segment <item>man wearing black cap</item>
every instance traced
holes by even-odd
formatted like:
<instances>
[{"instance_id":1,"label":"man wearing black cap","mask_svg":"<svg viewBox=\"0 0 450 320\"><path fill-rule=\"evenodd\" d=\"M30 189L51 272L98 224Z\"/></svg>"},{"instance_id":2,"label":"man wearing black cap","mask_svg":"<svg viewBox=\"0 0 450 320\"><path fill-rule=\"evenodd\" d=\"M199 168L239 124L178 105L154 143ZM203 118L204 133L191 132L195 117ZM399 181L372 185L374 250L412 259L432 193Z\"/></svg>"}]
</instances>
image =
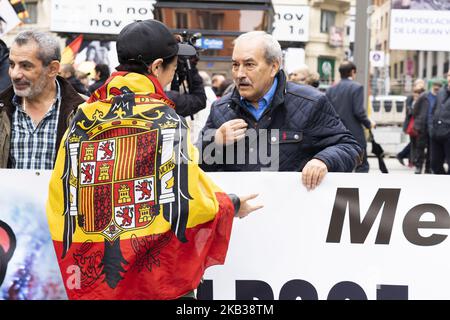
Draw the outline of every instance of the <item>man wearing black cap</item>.
<instances>
[{"instance_id":1,"label":"man wearing black cap","mask_svg":"<svg viewBox=\"0 0 450 320\"><path fill-rule=\"evenodd\" d=\"M257 195L239 197L223 193L198 167L196 150L190 142L186 121L175 112L174 105L167 97L162 88L171 82L177 65L177 55L195 49L178 43L164 24L154 20L133 22L123 29L117 38L117 48L120 65L103 86L93 93L87 102L79 107L60 149L50 185L47 213L52 236L69 299L173 299L189 296L196 289L207 267L224 262L234 216L243 217L262 206L252 206L247 202ZM75 286L71 286L70 274L65 271L74 266L83 274Z\"/></svg>"}]
</instances>

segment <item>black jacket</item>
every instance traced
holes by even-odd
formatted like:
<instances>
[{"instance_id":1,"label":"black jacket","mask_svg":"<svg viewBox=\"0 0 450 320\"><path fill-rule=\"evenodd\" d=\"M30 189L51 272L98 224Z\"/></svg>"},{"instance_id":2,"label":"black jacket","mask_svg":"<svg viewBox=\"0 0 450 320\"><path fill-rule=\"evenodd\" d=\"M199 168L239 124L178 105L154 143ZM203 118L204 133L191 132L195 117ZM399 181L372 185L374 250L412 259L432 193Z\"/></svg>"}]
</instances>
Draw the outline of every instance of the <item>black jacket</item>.
<instances>
[{"instance_id":1,"label":"black jacket","mask_svg":"<svg viewBox=\"0 0 450 320\"><path fill-rule=\"evenodd\" d=\"M330 100L335 109L345 126L354 136L361 146L366 147L366 140L363 128L363 126L369 129L371 128L371 123L367 116L367 112L364 108L364 90L363 86L356 82L348 79L342 79L338 84L328 89L326 94Z\"/></svg>"},{"instance_id":2,"label":"black jacket","mask_svg":"<svg viewBox=\"0 0 450 320\"><path fill-rule=\"evenodd\" d=\"M278 72L278 85L271 104L258 122L241 104L240 96L237 90L232 93L221 98L213 104L210 115L199 139L198 147L203 161L202 166L206 171L258 171L262 170L281 171L301 171L307 162L314 158L322 160L331 172L351 172L360 161L362 149L351 134L344 126L326 96L312 87L295 84L290 82L286 83L286 78L283 72ZM214 132L225 122L238 118L243 119L248 123L248 129L253 129L246 139L245 150L245 162L241 158L243 154L235 151L239 146L234 145L223 149L213 143ZM213 158L224 152L224 159L229 155L234 150L234 162L225 164L215 163L211 164Z\"/></svg>"},{"instance_id":3,"label":"black jacket","mask_svg":"<svg viewBox=\"0 0 450 320\"><path fill-rule=\"evenodd\" d=\"M66 79L78 93L88 96L90 96L89 92L85 86L81 83L79 79L74 76L72 76Z\"/></svg>"},{"instance_id":4,"label":"black jacket","mask_svg":"<svg viewBox=\"0 0 450 320\"><path fill-rule=\"evenodd\" d=\"M108 78L109 77L107 77L96 81L88 87L88 96L92 94L104 84Z\"/></svg>"},{"instance_id":5,"label":"black jacket","mask_svg":"<svg viewBox=\"0 0 450 320\"><path fill-rule=\"evenodd\" d=\"M441 140L450 140L450 88L446 87L440 90L438 94L437 101L436 105L433 111L433 122L431 132L433 138Z\"/></svg>"},{"instance_id":6,"label":"black jacket","mask_svg":"<svg viewBox=\"0 0 450 320\"><path fill-rule=\"evenodd\" d=\"M8 71L9 69L9 51L5 44L0 40L0 93L11 85L11 82Z\"/></svg>"},{"instance_id":7,"label":"black jacket","mask_svg":"<svg viewBox=\"0 0 450 320\"><path fill-rule=\"evenodd\" d=\"M189 93L180 93L178 88L172 88L172 90L166 92L167 96L175 103L176 112L180 115L185 117L192 116L198 112L206 107L206 101L207 99L203 84L203 81L196 68L194 67L189 71L190 73L191 81L190 82Z\"/></svg>"},{"instance_id":8,"label":"black jacket","mask_svg":"<svg viewBox=\"0 0 450 320\"><path fill-rule=\"evenodd\" d=\"M430 106L429 102L428 97L429 92L423 92L414 104L413 109L412 115L414 116L414 129L418 132L419 136L428 137L428 125L427 121L428 117L428 110Z\"/></svg>"}]
</instances>

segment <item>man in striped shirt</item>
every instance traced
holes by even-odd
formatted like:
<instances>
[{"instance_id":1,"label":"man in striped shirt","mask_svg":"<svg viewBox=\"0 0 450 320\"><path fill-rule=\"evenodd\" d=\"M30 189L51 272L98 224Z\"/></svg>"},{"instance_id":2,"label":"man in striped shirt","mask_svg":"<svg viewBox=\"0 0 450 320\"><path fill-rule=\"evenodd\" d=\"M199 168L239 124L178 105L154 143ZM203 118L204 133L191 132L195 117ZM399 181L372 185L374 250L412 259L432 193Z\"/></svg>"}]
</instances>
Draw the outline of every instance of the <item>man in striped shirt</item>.
<instances>
[{"instance_id":1,"label":"man in striped shirt","mask_svg":"<svg viewBox=\"0 0 450 320\"><path fill-rule=\"evenodd\" d=\"M83 98L75 91L69 83L58 76L61 55L58 40L49 34L35 31L26 31L21 33L15 38L10 51L9 61L10 65L9 72L13 85L0 94L0 168L32 169L34 170L53 169L57 151L62 137L67 128L67 120L72 111L80 104L84 102Z\"/></svg>"}]
</instances>

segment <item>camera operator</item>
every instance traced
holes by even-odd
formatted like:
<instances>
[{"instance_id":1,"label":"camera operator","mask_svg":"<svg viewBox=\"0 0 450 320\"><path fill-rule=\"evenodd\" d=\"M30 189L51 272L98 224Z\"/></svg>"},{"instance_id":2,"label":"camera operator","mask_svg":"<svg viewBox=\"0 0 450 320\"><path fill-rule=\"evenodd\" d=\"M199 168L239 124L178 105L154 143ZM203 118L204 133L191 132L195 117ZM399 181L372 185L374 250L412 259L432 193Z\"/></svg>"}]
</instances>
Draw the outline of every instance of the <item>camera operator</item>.
<instances>
[{"instance_id":1,"label":"camera operator","mask_svg":"<svg viewBox=\"0 0 450 320\"><path fill-rule=\"evenodd\" d=\"M192 56L179 56L178 60L178 64L175 76L172 82L170 91L166 91L167 96L176 104L176 112L180 115L186 117L190 116L193 120L193 115L206 107L206 102L207 98L205 92L202 79L196 66L199 59L198 57L197 50L193 44L194 35L185 41L182 36L178 36L177 38L179 42L186 43L192 46Z\"/></svg>"}]
</instances>

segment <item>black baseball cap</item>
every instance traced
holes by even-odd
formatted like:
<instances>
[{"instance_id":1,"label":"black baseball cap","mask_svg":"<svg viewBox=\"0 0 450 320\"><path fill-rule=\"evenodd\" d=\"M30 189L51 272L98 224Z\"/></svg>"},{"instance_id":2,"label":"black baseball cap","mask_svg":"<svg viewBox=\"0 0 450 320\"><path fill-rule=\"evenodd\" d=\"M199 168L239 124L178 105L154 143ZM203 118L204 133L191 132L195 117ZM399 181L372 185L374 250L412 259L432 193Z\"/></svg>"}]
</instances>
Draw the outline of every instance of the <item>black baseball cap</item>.
<instances>
[{"instance_id":1,"label":"black baseball cap","mask_svg":"<svg viewBox=\"0 0 450 320\"><path fill-rule=\"evenodd\" d=\"M167 26L156 20L151 19L147 20L139 20L125 26L118 35L116 46L119 62L124 63L136 61L148 64L159 58L165 59L170 58L176 55L187 56L192 56L196 54L195 48L191 45L179 43L167 27Z\"/></svg>"}]
</instances>

